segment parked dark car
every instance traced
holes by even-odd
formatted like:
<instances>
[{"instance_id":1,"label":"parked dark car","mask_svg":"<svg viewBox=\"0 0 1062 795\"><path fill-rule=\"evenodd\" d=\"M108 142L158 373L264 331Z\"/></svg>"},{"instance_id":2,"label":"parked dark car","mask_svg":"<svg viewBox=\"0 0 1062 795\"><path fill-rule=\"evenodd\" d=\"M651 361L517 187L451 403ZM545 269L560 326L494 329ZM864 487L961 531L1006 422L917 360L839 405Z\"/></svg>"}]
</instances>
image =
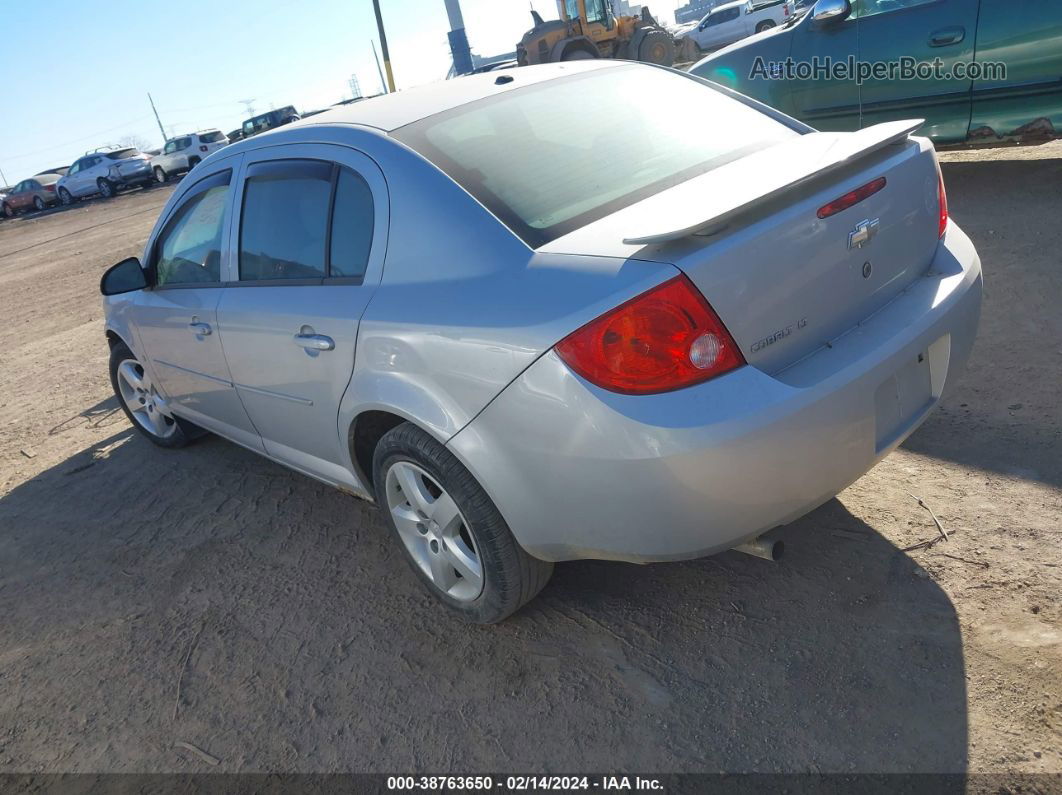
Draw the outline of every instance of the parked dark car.
<instances>
[{"instance_id":1,"label":"parked dark car","mask_svg":"<svg viewBox=\"0 0 1062 795\"><path fill-rule=\"evenodd\" d=\"M20 213L29 211L33 209L40 211L58 203L58 198L56 192L56 184L60 178L60 174L46 173L21 181L2 199L2 212L6 217L11 218Z\"/></svg>"},{"instance_id":2,"label":"parked dark car","mask_svg":"<svg viewBox=\"0 0 1062 795\"><path fill-rule=\"evenodd\" d=\"M264 131L278 127L300 119L300 116L293 106L286 106L253 117L244 121L242 125L242 137L247 138Z\"/></svg>"},{"instance_id":3,"label":"parked dark car","mask_svg":"<svg viewBox=\"0 0 1062 795\"><path fill-rule=\"evenodd\" d=\"M810 12L773 34L751 37L709 56L688 71L761 101L822 131L851 131L889 121L924 118L920 133L941 144L1039 143L1062 134L1062 2L1042 0L819 0ZM787 64L829 63L843 66L853 59L864 69L880 68L884 76L864 81L847 69L831 79L818 79L813 73L786 75ZM939 63L941 70L931 69L919 79L912 79L898 68L904 59L922 65Z\"/></svg>"}]
</instances>

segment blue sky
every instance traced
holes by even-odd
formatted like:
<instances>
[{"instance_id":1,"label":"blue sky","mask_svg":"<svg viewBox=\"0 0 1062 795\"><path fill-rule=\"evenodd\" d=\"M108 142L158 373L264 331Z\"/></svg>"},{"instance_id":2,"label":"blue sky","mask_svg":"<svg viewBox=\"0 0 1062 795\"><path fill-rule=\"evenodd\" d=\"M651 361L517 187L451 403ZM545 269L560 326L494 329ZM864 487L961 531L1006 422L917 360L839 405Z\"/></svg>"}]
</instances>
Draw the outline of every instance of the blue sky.
<instances>
[{"instance_id":1,"label":"blue sky","mask_svg":"<svg viewBox=\"0 0 1062 795\"><path fill-rule=\"evenodd\" d=\"M45 168L67 165L88 150L134 137L159 147L163 141L146 96L150 90L168 133L177 134L207 127L233 130L249 115L240 100L250 99L256 112L293 103L300 112L324 107L350 95L348 80L355 73L366 96L381 90L370 43L377 35L371 0L62 0L0 1L0 31L5 67L0 83L0 167L9 185ZM381 0L398 89L443 79L450 66L444 0ZM556 18L556 0L460 0L471 47L482 56L510 52L529 25L532 5L546 18ZM655 0L661 17L669 18L676 0Z\"/></svg>"}]
</instances>

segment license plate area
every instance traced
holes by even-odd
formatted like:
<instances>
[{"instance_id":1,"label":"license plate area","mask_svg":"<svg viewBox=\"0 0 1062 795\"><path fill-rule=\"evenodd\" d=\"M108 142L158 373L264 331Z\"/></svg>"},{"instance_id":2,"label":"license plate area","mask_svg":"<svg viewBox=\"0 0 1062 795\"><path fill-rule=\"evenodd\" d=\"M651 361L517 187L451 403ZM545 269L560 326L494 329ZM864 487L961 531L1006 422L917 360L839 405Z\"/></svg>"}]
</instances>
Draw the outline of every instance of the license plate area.
<instances>
[{"instance_id":1,"label":"license plate area","mask_svg":"<svg viewBox=\"0 0 1062 795\"><path fill-rule=\"evenodd\" d=\"M875 393L876 429L876 451L880 453L889 447L921 421L940 397L950 358L950 336L945 335L923 350L906 360L892 375L879 385Z\"/></svg>"}]
</instances>

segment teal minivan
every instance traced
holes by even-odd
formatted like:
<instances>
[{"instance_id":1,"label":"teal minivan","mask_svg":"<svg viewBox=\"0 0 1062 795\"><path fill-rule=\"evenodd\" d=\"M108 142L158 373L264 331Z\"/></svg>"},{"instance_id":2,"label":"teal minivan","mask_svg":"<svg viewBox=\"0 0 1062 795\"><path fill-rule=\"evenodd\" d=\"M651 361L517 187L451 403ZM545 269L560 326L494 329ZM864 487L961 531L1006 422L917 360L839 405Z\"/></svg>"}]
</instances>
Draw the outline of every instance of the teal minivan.
<instances>
[{"instance_id":1,"label":"teal minivan","mask_svg":"<svg viewBox=\"0 0 1062 795\"><path fill-rule=\"evenodd\" d=\"M690 69L691 73L735 89L822 130L853 130L892 120L923 117L926 121L920 132L939 144L1037 142L1062 135L1062 0L820 0L805 14L783 26L738 42L701 60Z\"/></svg>"}]
</instances>

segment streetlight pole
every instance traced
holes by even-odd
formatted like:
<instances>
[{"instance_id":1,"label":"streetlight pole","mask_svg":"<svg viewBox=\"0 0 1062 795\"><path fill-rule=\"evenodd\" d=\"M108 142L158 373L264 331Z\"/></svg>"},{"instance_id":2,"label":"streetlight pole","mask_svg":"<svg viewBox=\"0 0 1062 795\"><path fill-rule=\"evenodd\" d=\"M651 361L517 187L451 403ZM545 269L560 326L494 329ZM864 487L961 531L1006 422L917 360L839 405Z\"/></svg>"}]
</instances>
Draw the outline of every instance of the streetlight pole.
<instances>
[{"instance_id":1,"label":"streetlight pole","mask_svg":"<svg viewBox=\"0 0 1062 795\"><path fill-rule=\"evenodd\" d=\"M168 137L167 136L162 124L150 93L148 93L149 100L161 134L162 134L163 141L164 145Z\"/></svg>"},{"instance_id":2,"label":"streetlight pole","mask_svg":"<svg viewBox=\"0 0 1062 795\"><path fill-rule=\"evenodd\" d=\"M394 92L396 89L389 55L389 51L385 32L380 7L379 0L373 0L373 4L381 43L381 47L389 92Z\"/></svg>"}]
</instances>

